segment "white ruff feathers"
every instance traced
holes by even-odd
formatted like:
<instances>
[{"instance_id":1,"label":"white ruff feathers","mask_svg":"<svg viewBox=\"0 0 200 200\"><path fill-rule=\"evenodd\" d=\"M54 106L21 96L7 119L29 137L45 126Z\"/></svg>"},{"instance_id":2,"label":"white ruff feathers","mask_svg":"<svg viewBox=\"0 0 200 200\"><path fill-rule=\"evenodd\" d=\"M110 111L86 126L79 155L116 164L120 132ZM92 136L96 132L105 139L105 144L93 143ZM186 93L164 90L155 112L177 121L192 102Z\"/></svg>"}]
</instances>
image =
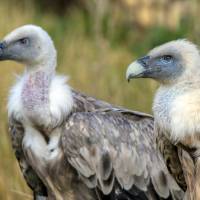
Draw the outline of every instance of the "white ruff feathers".
<instances>
[{"instance_id":1,"label":"white ruff feathers","mask_svg":"<svg viewBox=\"0 0 200 200\"><path fill-rule=\"evenodd\" d=\"M171 125L171 138L176 141L178 141L188 136L193 136L200 133L200 90L195 90L179 96L175 99L171 105L169 115L171 119L170 121Z\"/></svg>"},{"instance_id":2,"label":"white ruff feathers","mask_svg":"<svg viewBox=\"0 0 200 200\"><path fill-rule=\"evenodd\" d=\"M54 120L52 120L58 124L69 114L72 108L73 104L73 99L70 88L69 87L66 83L66 77L62 76L54 76L52 80L50 85L49 96L49 102L50 112ZM23 111L22 99L21 98L22 90L25 79L23 75L18 81L12 89L11 89L9 98L8 103L8 113L9 117L12 115L17 119L20 121L26 121L28 120L24 119L26 117Z\"/></svg>"},{"instance_id":3,"label":"white ruff feathers","mask_svg":"<svg viewBox=\"0 0 200 200\"><path fill-rule=\"evenodd\" d=\"M73 106L73 98L72 96L70 87L66 84L67 79L63 76L55 76L55 77L52 81L51 85L50 86L50 92L49 96L50 100L50 111L53 117L54 116L58 121L58 123L64 119L71 111Z\"/></svg>"}]
</instances>

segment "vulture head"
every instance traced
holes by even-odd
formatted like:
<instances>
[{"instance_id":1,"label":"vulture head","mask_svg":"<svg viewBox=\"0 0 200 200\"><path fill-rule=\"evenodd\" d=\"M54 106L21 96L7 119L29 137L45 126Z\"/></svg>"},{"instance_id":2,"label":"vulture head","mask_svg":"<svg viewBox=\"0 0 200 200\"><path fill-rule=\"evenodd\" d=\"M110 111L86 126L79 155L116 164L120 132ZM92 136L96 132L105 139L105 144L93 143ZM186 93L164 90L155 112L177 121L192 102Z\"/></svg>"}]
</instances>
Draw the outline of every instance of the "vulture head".
<instances>
[{"instance_id":1,"label":"vulture head","mask_svg":"<svg viewBox=\"0 0 200 200\"><path fill-rule=\"evenodd\" d=\"M200 74L200 65L199 61L200 57L198 49L195 45L190 42L186 40L182 40L178 39L180 40L171 41L153 49L145 56L136 60L136 61L130 64L127 70L126 75L127 80L134 78L150 78L154 79L159 82L165 84L169 84L173 82L180 81L191 76L195 74Z\"/></svg>"},{"instance_id":2,"label":"vulture head","mask_svg":"<svg viewBox=\"0 0 200 200\"><path fill-rule=\"evenodd\" d=\"M25 64L28 68L32 68L36 66L48 66L55 67L56 65L56 51L53 43L49 35L40 27L33 25L25 25L23 26L18 28L14 30L10 33L1 41L0 46L0 60L12 60Z\"/></svg>"}]
</instances>

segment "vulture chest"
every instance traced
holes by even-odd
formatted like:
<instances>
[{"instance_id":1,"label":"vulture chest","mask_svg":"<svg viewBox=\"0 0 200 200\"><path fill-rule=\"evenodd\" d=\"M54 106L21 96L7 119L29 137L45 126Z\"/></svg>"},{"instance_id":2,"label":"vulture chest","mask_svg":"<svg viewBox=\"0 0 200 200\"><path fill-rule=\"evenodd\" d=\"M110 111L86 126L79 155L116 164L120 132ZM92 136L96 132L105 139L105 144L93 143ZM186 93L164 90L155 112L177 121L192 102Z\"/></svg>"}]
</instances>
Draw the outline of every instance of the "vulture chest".
<instances>
[{"instance_id":1,"label":"vulture chest","mask_svg":"<svg viewBox=\"0 0 200 200\"><path fill-rule=\"evenodd\" d=\"M200 89L193 89L181 87L174 87L172 88L160 88L155 98L154 103L153 112L154 110L155 119L160 128L164 130L164 132L168 133L167 137L168 137L175 142L180 142L185 145L191 148L195 147L198 148L200 147Z\"/></svg>"}]
</instances>

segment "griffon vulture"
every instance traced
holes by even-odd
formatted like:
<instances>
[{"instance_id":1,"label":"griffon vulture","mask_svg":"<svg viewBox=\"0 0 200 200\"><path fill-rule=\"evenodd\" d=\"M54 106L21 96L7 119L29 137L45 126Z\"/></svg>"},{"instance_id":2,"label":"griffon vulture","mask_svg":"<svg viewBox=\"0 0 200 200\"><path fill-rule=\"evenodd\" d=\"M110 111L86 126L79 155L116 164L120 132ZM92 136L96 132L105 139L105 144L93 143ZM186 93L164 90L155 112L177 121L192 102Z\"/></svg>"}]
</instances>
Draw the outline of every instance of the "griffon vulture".
<instances>
[{"instance_id":1,"label":"griffon vulture","mask_svg":"<svg viewBox=\"0 0 200 200\"><path fill-rule=\"evenodd\" d=\"M141 58L129 65L126 75L128 80L132 78L150 78L154 79L160 83L160 86L155 95L153 106L153 111L155 119L155 127L158 132L159 137L165 136L178 147L179 159L180 159L184 170L185 178L188 188L188 198L193 199L200 199L200 154L199 150L200 146L200 56L198 48L193 44L186 40L175 40L162 45L150 51L147 56Z\"/></svg>"},{"instance_id":2,"label":"griffon vulture","mask_svg":"<svg viewBox=\"0 0 200 200\"><path fill-rule=\"evenodd\" d=\"M56 65L56 51L53 42L47 33L42 28L32 25L26 25L16 29L6 36L0 44L0 60L13 60L25 65L26 69L22 75L11 90L8 103L8 112L11 138L14 150L23 174L27 183L33 190L35 199L83 200L118 199L182 199L183 192L169 173L166 167L163 159L155 146L155 141L156 137L153 130L153 120L151 116L142 113L130 111L122 108L116 107L104 102L75 91L67 85L65 77L57 75L55 71Z\"/></svg>"}]
</instances>

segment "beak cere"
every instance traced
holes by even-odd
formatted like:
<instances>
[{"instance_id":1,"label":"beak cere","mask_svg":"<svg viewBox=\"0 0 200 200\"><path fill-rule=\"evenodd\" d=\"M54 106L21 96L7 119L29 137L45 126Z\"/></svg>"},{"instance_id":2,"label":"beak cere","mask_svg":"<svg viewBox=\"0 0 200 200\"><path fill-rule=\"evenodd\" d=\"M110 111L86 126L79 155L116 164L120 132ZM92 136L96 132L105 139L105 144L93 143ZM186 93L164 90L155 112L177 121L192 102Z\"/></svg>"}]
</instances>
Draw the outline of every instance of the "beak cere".
<instances>
[{"instance_id":1,"label":"beak cere","mask_svg":"<svg viewBox=\"0 0 200 200\"><path fill-rule=\"evenodd\" d=\"M5 42L1 42L0 45L0 50L3 50L5 47Z\"/></svg>"},{"instance_id":2,"label":"beak cere","mask_svg":"<svg viewBox=\"0 0 200 200\"><path fill-rule=\"evenodd\" d=\"M0 42L0 60L4 60L4 50L6 47L5 42Z\"/></svg>"},{"instance_id":3,"label":"beak cere","mask_svg":"<svg viewBox=\"0 0 200 200\"><path fill-rule=\"evenodd\" d=\"M129 82L131 80L129 79L136 78L142 76L142 75L145 70L144 66L141 64L137 62L139 61L136 61L132 63L128 66L126 73L126 78Z\"/></svg>"}]
</instances>

